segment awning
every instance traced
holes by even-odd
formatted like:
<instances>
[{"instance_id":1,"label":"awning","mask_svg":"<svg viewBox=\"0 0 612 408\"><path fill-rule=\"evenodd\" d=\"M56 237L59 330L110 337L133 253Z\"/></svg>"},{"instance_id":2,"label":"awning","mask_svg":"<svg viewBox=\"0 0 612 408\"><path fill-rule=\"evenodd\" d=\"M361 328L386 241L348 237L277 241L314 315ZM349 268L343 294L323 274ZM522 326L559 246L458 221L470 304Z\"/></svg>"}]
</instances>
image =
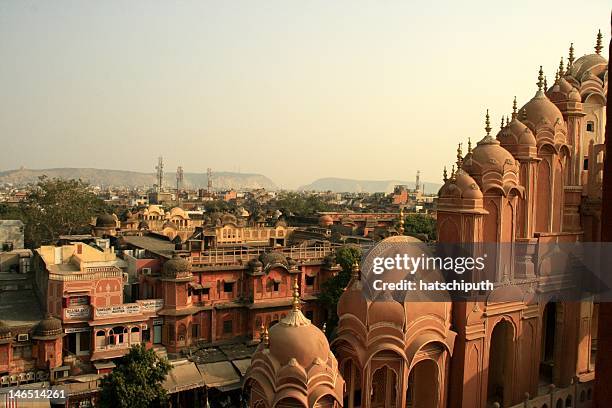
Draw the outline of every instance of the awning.
<instances>
[{"instance_id":1,"label":"awning","mask_svg":"<svg viewBox=\"0 0 612 408\"><path fill-rule=\"evenodd\" d=\"M233 366L229 361L222 361L220 362L203 364L199 364L198 367L205 384L208 387L223 387L240 382L240 378Z\"/></svg>"},{"instance_id":2,"label":"awning","mask_svg":"<svg viewBox=\"0 0 612 408\"><path fill-rule=\"evenodd\" d=\"M170 394L192 389L199 388L204 386L204 382L201 375L196 366L193 362L183 362L173 366L162 385Z\"/></svg>"},{"instance_id":3,"label":"awning","mask_svg":"<svg viewBox=\"0 0 612 408\"><path fill-rule=\"evenodd\" d=\"M189 282L189 287L195 290L199 290L203 289L203 286L201 284L197 283L195 283L191 282L190 284Z\"/></svg>"},{"instance_id":4,"label":"awning","mask_svg":"<svg viewBox=\"0 0 612 408\"><path fill-rule=\"evenodd\" d=\"M272 279L275 283L279 283L279 285L282 281L282 279L278 278L272 278Z\"/></svg>"},{"instance_id":5,"label":"awning","mask_svg":"<svg viewBox=\"0 0 612 408\"><path fill-rule=\"evenodd\" d=\"M237 279L235 278L229 278L227 279L223 279L224 283L233 283L237 282Z\"/></svg>"}]
</instances>

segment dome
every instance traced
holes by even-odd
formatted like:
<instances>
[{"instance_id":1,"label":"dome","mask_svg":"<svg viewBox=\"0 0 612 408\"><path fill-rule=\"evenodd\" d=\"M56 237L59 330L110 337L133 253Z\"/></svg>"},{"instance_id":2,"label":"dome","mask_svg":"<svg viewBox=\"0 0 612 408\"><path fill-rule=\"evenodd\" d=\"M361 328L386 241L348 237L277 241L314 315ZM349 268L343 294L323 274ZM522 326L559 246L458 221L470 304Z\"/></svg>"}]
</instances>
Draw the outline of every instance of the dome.
<instances>
[{"instance_id":1,"label":"dome","mask_svg":"<svg viewBox=\"0 0 612 408\"><path fill-rule=\"evenodd\" d=\"M10 339L12 336L10 329L10 328L7 324L2 321L0 321L0 339Z\"/></svg>"},{"instance_id":2,"label":"dome","mask_svg":"<svg viewBox=\"0 0 612 408\"><path fill-rule=\"evenodd\" d=\"M543 91L539 90L534 97L519 110L518 116L522 122L526 124L533 132L536 127L542 124L549 124L551 127L558 123L564 123L563 120L562 114L558 107L545 95Z\"/></svg>"},{"instance_id":3,"label":"dome","mask_svg":"<svg viewBox=\"0 0 612 408\"><path fill-rule=\"evenodd\" d=\"M168 260L163 264L162 271L162 277L168 279L174 279L184 277L189 275L192 267L190 262L186 259L181 257L175 253L172 258Z\"/></svg>"},{"instance_id":4,"label":"dome","mask_svg":"<svg viewBox=\"0 0 612 408\"><path fill-rule=\"evenodd\" d=\"M601 75L606 71L608 63L606 59L602 55L594 53L582 56L573 62L572 66L569 71L569 75L573 76L575 78L579 81L582 81L583 76L588 72L590 72L594 75L599 77Z\"/></svg>"},{"instance_id":5,"label":"dome","mask_svg":"<svg viewBox=\"0 0 612 408\"><path fill-rule=\"evenodd\" d=\"M114 216L113 218L113 215L106 213L99 215L96 220L96 227L105 228L116 228L116 220Z\"/></svg>"},{"instance_id":6,"label":"dome","mask_svg":"<svg viewBox=\"0 0 612 408\"><path fill-rule=\"evenodd\" d=\"M325 214L321 216L320 216L318 221L320 226L324 227L333 225L333 219L329 214Z\"/></svg>"},{"instance_id":7,"label":"dome","mask_svg":"<svg viewBox=\"0 0 612 408\"><path fill-rule=\"evenodd\" d=\"M299 295L296 278L294 281L294 288L293 309L278 323L269 329L269 344L270 354L283 366L288 365L294 358L303 368L308 368L314 364L319 364L320 361L326 362L329 360L331 353L328 341L323 332L311 323L302 313L299 306Z\"/></svg>"},{"instance_id":8,"label":"dome","mask_svg":"<svg viewBox=\"0 0 612 408\"><path fill-rule=\"evenodd\" d=\"M514 168L516 165L515 160L511 153L501 146L500 142L489 135L488 135L478 142L476 147L473 149L471 158L468 162L464 163L464 168L471 176L480 175L492 171L502 174L509 168Z\"/></svg>"},{"instance_id":9,"label":"dome","mask_svg":"<svg viewBox=\"0 0 612 408\"><path fill-rule=\"evenodd\" d=\"M532 147L536 147L536 141L535 137L529 128L523 123L514 117L501 131L498 138L503 147L517 145L522 145Z\"/></svg>"},{"instance_id":10,"label":"dome","mask_svg":"<svg viewBox=\"0 0 612 408\"><path fill-rule=\"evenodd\" d=\"M569 101L576 102L580 102L581 98L578 90L564 78L559 78L557 82L551 87L547 93L547 95L551 101L556 102L556 103Z\"/></svg>"},{"instance_id":11,"label":"dome","mask_svg":"<svg viewBox=\"0 0 612 408\"><path fill-rule=\"evenodd\" d=\"M144 212L144 213L149 215L154 214L162 215L164 212L158 205L150 205Z\"/></svg>"},{"instance_id":12,"label":"dome","mask_svg":"<svg viewBox=\"0 0 612 408\"><path fill-rule=\"evenodd\" d=\"M371 304L368 313L368 325L374 325L378 323L390 323L403 329L405 318L405 311L403 306L398 302L394 300L390 293L386 292L381 292Z\"/></svg>"},{"instance_id":13,"label":"dome","mask_svg":"<svg viewBox=\"0 0 612 408\"><path fill-rule=\"evenodd\" d=\"M49 314L47 314L45 318L36 326L34 332L34 336L47 338L52 337L61 336L63 332L61 320L54 317Z\"/></svg>"},{"instance_id":14,"label":"dome","mask_svg":"<svg viewBox=\"0 0 612 408\"><path fill-rule=\"evenodd\" d=\"M438 193L439 198L451 198L471 199L473 200L478 199L482 199L483 196L479 186L476 182L467 172L460 168L453 177L447 180Z\"/></svg>"},{"instance_id":15,"label":"dome","mask_svg":"<svg viewBox=\"0 0 612 408\"><path fill-rule=\"evenodd\" d=\"M167 217L171 218L172 217L179 217L185 219L189 219L189 215L183 209L179 207L176 207L172 208L167 216Z\"/></svg>"}]
</instances>

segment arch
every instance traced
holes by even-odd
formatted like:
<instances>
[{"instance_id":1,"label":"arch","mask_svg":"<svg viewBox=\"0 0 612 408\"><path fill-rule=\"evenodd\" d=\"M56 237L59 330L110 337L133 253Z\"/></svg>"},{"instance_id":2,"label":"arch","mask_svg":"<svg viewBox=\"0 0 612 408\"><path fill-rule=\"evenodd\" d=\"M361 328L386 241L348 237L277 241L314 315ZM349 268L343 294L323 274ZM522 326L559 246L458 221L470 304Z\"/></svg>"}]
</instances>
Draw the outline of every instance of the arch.
<instances>
[{"instance_id":1,"label":"arch","mask_svg":"<svg viewBox=\"0 0 612 408\"><path fill-rule=\"evenodd\" d=\"M548 159L545 158L538 163L537 168L536 202L535 232L548 232L551 214L550 210L551 196L551 169Z\"/></svg>"},{"instance_id":2,"label":"arch","mask_svg":"<svg viewBox=\"0 0 612 408\"><path fill-rule=\"evenodd\" d=\"M541 328L542 326L540 353L540 362L539 369L540 381L549 384L553 382L553 374L555 362L555 349L557 304L553 302L548 302L543 309Z\"/></svg>"},{"instance_id":3,"label":"arch","mask_svg":"<svg viewBox=\"0 0 612 408\"><path fill-rule=\"evenodd\" d=\"M398 374L386 364L385 364L374 371L371 381L370 403L370 407L375 408L397 408Z\"/></svg>"},{"instance_id":4,"label":"arch","mask_svg":"<svg viewBox=\"0 0 612 408\"><path fill-rule=\"evenodd\" d=\"M339 366L341 374L345 381L345 389L343 397L344 402L343 406L348 407L361 406L362 392L361 379L361 369L355 362L355 360L349 357L344 360Z\"/></svg>"},{"instance_id":5,"label":"arch","mask_svg":"<svg viewBox=\"0 0 612 408\"><path fill-rule=\"evenodd\" d=\"M177 341L186 341L187 331L185 324L183 324L181 323L178 328L177 337Z\"/></svg>"},{"instance_id":6,"label":"arch","mask_svg":"<svg viewBox=\"0 0 612 408\"><path fill-rule=\"evenodd\" d=\"M484 242L498 242L498 236L499 213L497 204L492 200L488 200L485 205L485 209L489 214L485 216L484 227Z\"/></svg>"},{"instance_id":7,"label":"arch","mask_svg":"<svg viewBox=\"0 0 612 408\"><path fill-rule=\"evenodd\" d=\"M136 326L130 329L130 343L136 343L140 342L140 328Z\"/></svg>"},{"instance_id":8,"label":"arch","mask_svg":"<svg viewBox=\"0 0 612 408\"><path fill-rule=\"evenodd\" d=\"M512 395L512 382L513 372L515 328L512 322L503 316L495 325L491 334L489 345L488 381L487 386L487 399L488 403L498 402L502 406L510 406Z\"/></svg>"},{"instance_id":9,"label":"arch","mask_svg":"<svg viewBox=\"0 0 612 408\"><path fill-rule=\"evenodd\" d=\"M306 404L302 401L296 398L290 397L284 397L276 402L274 405L275 408L294 408L301 407L308 408Z\"/></svg>"},{"instance_id":10,"label":"arch","mask_svg":"<svg viewBox=\"0 0 612 408\"><path fill-rule=\"evenodd\" d=\"M440 392L440 370L438 365L433 359L424 359L415 364L409 372L408 383L406 391L406 408L438 408Z\"/></svg>"}]
</instances>

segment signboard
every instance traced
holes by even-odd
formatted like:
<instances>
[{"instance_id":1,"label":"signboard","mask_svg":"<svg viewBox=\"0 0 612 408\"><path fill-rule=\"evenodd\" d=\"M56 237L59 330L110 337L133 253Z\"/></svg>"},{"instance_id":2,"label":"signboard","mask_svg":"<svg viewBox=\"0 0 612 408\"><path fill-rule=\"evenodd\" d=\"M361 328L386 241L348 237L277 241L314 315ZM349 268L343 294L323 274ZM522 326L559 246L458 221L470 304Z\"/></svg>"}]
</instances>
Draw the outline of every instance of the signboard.
<instances>
[{"instance_id":1,"label":"signboard","mask_svg":"<svg viewBox=\"0 0 612 408\"><path fill-rule=\"evenodd\" d=\"M126 304L95 308L95 318L110 318L119 316L139 314L141 313L141 309L139 305L135 303L129 303L131 304Z\"/></svg>"},{"instance_id":2,"label":"signboard","mask_svg":"<svg viewBox=\"0 0 612 408\"><path fill-rule=\"evenodd\" d=\"M164 304L163 299L149 299L145 300L137 300L137 302L140 306L143 313L153 313L158 311L162 309Z\"/></svg>"},{"instance_id":3,"label":"signboard","mask_svg":"<svg viewBox=\"0 0 612 408\"><path fill-rule=\"evenodd\" d=\"M89 297L87 296L73 296L68 299L68 305L71 307L77 306L88 305L89 303Z\"/></svg>"},{"instance_id":4,"label":"signboard","mask_svg":"<svg viewBox=\"0 0 612 408\"><path fill-rule=\"evenodd\" d=\"M89 332L91 331L91 328L87 327L69 327L71 328L67 328L63 331L66 333Z\"/></svg>"},{"instance_id":5,"label":"signboard","mask_svg":"<svg viewBox=\"0 0 612 408\"><path fill-rule=\"evenodd\" d=\"M64 309L64 315L66 319L88 319L90 316L90 306L78 306L74 307L68 307Z\"/></svg>"}]
</instances>

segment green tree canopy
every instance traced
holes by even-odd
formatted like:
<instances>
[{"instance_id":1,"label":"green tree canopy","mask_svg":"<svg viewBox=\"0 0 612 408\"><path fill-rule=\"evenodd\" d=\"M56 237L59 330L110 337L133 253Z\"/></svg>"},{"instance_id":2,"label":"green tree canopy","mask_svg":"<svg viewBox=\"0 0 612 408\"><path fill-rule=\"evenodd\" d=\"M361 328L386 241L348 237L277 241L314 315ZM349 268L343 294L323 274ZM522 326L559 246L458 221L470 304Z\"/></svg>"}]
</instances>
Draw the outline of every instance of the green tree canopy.
<instances>
[{"instance_id":1,"label":"green tree canopy","mask_svg":"<svg viewBox=\"0 0 612 408\"><path fill-rule=\"evenodd\" d=\"M92 218L106 210L106 204L92 192L88 184L80 180L41 177L37 184L29 191L19 207L22 221L26 224L25 239L28 246L33 247L48 243L53 243L63 234L76 234L89 232L89 224Z\"/></svg>"},{"instance_id":2,"label":"green tree canopy","mask_svg":"<svg viewBox=\"0 0 612 408\"><path fill-rule=\"evenodd\" d=\"M308 195L296 192L282 192L273 204L277 208L281 210L285 215L289 215L289 213L300 216L309 216L321 211L332 211L335 207L322 199L322 198L316 195Z\"/></svg>"},{"instance_id":3,"label":"green tree canopy","mask_svg":"<svg viewBox=\"0 0 612 408\"><path fill-rule=\"evenodd\" d=\"M350 280L352 267L356 262L359 263L362 255L362 250L358 246L348 245L337 249L335 253L336 261L341 266L341 271L327 280L322 285L318 300L321 305L328 310L327 332L331 333L337 324L338 320L337 311L337 304L339 299Z\"/></svg>"},{"instance_id":4,"label":"green tree canopy","mask_svg":"<svg viewBox=\"0 0 612 408\"><path fill-rule=\"evenodd\" d=\"M161 385L172 368L167 360L159 357L152 349L148 349L143 345L135 345L130 348L129 353L121 359L116 368L108 375L102 379L100 398L100 407L105 408L146 408L160 405L160 403L167 400L167 393Z\"/></svg>"},{"instance_id":5,"label":"green tree canopy","mask_svg":"<svg viewBox=\"0 0 612 408\"><path fill-rule=\"evenodd\" d=\"M414 214L408 214L405 219L405 223L404 226L406 234L426 234L429 240L433 240L437 239L437 226L436 219L430 216L425 214L416 213Z\"/></svg>"}]
</instances>

